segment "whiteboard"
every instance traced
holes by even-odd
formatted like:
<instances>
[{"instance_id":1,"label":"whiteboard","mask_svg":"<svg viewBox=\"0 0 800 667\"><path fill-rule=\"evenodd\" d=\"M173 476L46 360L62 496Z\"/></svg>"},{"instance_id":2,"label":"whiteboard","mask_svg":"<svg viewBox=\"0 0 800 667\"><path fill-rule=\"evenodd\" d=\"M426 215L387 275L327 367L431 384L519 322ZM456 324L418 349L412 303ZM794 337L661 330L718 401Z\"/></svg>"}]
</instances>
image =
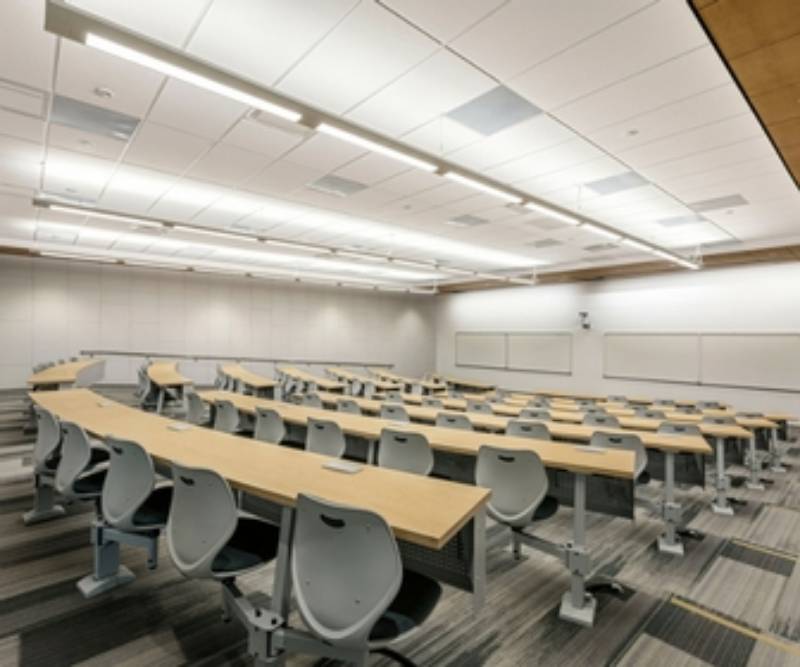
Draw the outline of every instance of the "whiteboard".
<instances>
[{"instance_id":1,"label":"whiteboard","mask_svg":"<svg viewBox=\"0 0 800 667\"><path fill-rule=\"evenodd\" d=\"M702 383L708 384L769 389L800 390L800 334L752 334L701 334L702 366Z\"/></svg>"},{"instance_id":2,"label":"whiteboard","mask_svg":"<svg viewBox=\"0 0 800 667\"><path fill-rule=\"evenodd\" d=\"M501 333L486 333L456 332L455 360L456 366L473 366L493 368L505 368L506 362L506 342L505 335Z\"/></svg>"},{"instance_id":3,"label":"whiteboard","mask_svg":"<svg viewBox=\"0 0 800 667\"><path fill-rule=\"evenodd\" d=\"M637 333L609 333L604 335L604 377L617 378L698 383L699 379L700 360L698 334Z\"/></svg>"},{"instance_id":4,"label":"whiteboard","mask_svg":"<svg viewBox=\"0 0 800 667\"><path fill-rule=\"evenodd\" d=\"M548 373L571 374L572 370L572 336L568 333L508 333L507 357L507 367L512 370L524 370Z\"/></svg>"}]
</instances>

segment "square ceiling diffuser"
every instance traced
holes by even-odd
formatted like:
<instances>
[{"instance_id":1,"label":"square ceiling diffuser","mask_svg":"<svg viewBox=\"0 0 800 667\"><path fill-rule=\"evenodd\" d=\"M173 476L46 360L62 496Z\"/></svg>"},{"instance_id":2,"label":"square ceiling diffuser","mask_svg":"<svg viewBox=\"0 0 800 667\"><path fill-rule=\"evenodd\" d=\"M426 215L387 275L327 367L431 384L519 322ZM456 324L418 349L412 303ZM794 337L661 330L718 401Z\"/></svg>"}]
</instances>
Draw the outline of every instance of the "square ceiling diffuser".
<instances>
[{"instance_id":1,"label":"square ceiling diffuser","mask_svg":"<svg viewBox=\"0 0 800 667\"><path fill-rule=\"evenodd\" d=\"M455 109L446 114L450 119L483 135L488 136L526 120L541 113L540 109L504 86L499 86Z\"/></svg>"}]
</instances>

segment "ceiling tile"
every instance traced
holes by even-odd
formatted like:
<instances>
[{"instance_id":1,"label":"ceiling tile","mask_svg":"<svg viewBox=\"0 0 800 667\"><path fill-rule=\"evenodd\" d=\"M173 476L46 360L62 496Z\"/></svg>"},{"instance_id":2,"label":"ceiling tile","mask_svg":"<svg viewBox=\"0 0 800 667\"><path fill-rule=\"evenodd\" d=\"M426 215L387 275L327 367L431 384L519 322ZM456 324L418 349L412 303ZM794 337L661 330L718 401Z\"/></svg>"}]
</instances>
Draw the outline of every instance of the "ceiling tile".
<instances>
[{"instance_id":1,"label":"ceiling tile","mask_svg":"<svg viewBox=\"0 0 800 667\"><path fill-rule=\"evenodd\" d=\"M139 128L125 156L125 162L155 169L170 173L181 174L187 169L211 147L211 142L200 137L173 129L153 122L146 122Z\"/></svg>"},{"instance_id":2,"label":"ceiling tile","mask_svg":"<svg viewBox=\"0 0 800 667\"><path fill-rule=\"evenodd\" d=\"M99 201L101 207L141 214L147 212L153 204L157 200L173 185L175 179L169 175L131 166L122 166L114 174Z\"/></svg>"},{"instance_id":3,"label":"ceiling tile","mask_svg":"<svg viewBox=\"0 0 800 667\"><path fill-rule=\"evenodd\" d=\"M58 149L48 151L44 174L44 190L49 193L58 194L69 198L92 201L96 199L114 172L115 162L99 159Z\"/></svg>"},{"instance_id":4,"label":"ceiling tile","mask_svg":"<svg viewBox=\"0 0 800 667\"><path fill-rule=\"evenodd\" d=\"M504 3L504 0L438 0L434 3L427 0L384 0L383 4L402 16L410 22L439 40L445 42L449 41L482 19Z\"/></svg>"},{"instance_id":5,"label":"ceiling tile","mask_svg":"<svg viewBox=\"0 0 800 667\"><path fill-rule=\"evenodd\" d=\"M354 5L357 0L305 0L301 3L278 0L215 0L189 44L188 52L267 86L273 86L278 78L300 59L341 20Z\"/></svg>"},{"instance_id":6,"label":"ceiling tile","mask_svg":"<svg viewBox=\"0 0 800 667\"><path fill-rule=\"evenodd\" d=\"M40 166L42 151L40 144L15 138L0 136L0 183L16 186L35 188L39 187Z\"/></svg>"},{"instance_id":7,"label":"ceiling tile","mask_svg":"<svg viewBox=\"0 0 800 667\"><path fill-rule=\"evenodd\" d=\"M300 188L322 176L326 173L315 168L293 163L287 160L282 160L269 166L251 179L247 185L248 189L269 194L284 195Z\"/></svg>"},{"instance_id":8,"label":"ceiling tile","mask_svg":"<svg viewBox=\"0 0 800 667\"><path fill-rule=\"evenodd\" d=\"M560 170L579 164L604 157L604 153L584 140L576 138L542 150L538 150L488 169L486 174L503 182L514 183L524 190L527 184L535 185L533 179L541 175Z\"/></svg>"},{"instance_id":9,"label":"ceiling tile","mask_svg":"<svg viewBox=\"0 0 800 667\"><path fill-rule=\"evenodd\" d=\"M336 175L358 181L370 185L380 182L402 173L409 171L409 166L391 158L375 153L367 153L337 170Z\"/></svg>"},{"instance_id":10,"label":"ceiling tile","mask_svg":"<svg viewBox=\"0 0 800 667\"><path fill-rule=\"evenodd\" d=\"M478 141L483 138L479 134L445 117L441 117L431 121L402 137L402 141L407 142L408 144L437 156L443 156Z\"/></svg>"},{"instance_id":11,"label":"ceiling tile","mask_svg":"<svg viewBox=\"0 0 800 667\"><path fill-rule=\"evenodd\" d=\"M195 181L181 180L176 183L155 203L149 211L151 215L169 220L188 221L201 210L209 205L224 194L221 189L206 183Z\"/></svg>"},{"instance_id":12,"label":"ceiling tile","mask_svg":"<svg viewBox=\"0 0 800 667\"><path fill-rule=\"evenodd\" d=\"M329 172L365 154L365 149L333 137L322 134L314 134L306 141L287 154L284 159L293 163L315 168L325 172Z\"/></svg>"},{"instance_id":13,"label":"ceiling tile","mask_svg":"<svg viewBox=\"0 0 800 667\"><path fill-rule=\"evenodd\" d=\"M108 160L117 161L128 142L56 124L51 124L48 134L49 145L53 147L73 151Z\"/></svg>"},{"instance_id":14,"label":"ceiling tile","mask_svg":"<svg viewBox=\"0 0 800 667\"><path fill-rule=\"evenodd\" d=\"M688 6L680 2L657 2L621 21L511 80L507 84L545 110L551 111L622 80L707 43L707 39Z\"/></svg>"},{"instance_id":15,"label":"ceiling tile","mask_svg":"<svg viewBox=\"0 0 800 667\"><path fill-rule=\"evenodd\" d=\"M341 114L370 96L434 52L437 47L436 43L375 3L369 2L360 4L283 78L278 87L282 92L321 107L332 113Z\"/></svg>"},{"instance_id":16,"label":"ceiling tile","mask_svg":"<svg viewBox=\"0 0 800 667\"><path fill-rule=\"evenodd\" d=\"M45 3L26 0L4 0L0 5L0 78L4 78L43 90L48 90L51 84L55 47L55 38L50 34L43 31Z\"/></svg>"},{"instance_id":17,"label":"ceiling tile","mask_svg":"<svg viewBox=\"0 0 800 667\"><path fill-rule=\"evenodd\" d=\"M40 142L44 134L44 121L37 118L26 115L0 109L0 135L2 135L34 142Z\"/></svg>"},{"instance_id":18,"label":"ceiling tile","mask_svg":"<svg viewBox=\"0 0 800 667\"><path fill-rule=\"evenodd\" d=\"M219 95L174 79L169 79L157 99L149 115L149 120L173 127L212 140L217 140L240 119L247 110L247 106Z\"/></svg>"},{"instance_id":19,"label":"ceiling tile","mask_svg":"<svg viewBox=\"0 0 800 667\"><path fill-rule=\"evenodd\" d=\"M217 144L198 162L191 169L187 175L190 177L230 186L238 185L253 176L265 166L268 160L265 156L226 144Z\"/></svg>"},{"instance_id":20,"label":"ceiling tile","mask_svg":"<svg viewBox=\"0 0 800 667\"><path fill-rule=\"evenodd\" d=\"M222 142L270 157L278 157L289 151L305 139L310 134L306 129L293 126L293 130L267 125L262 122L245 117L237 123L235 127L223 137Z\"/></svg>"}]
</instances>

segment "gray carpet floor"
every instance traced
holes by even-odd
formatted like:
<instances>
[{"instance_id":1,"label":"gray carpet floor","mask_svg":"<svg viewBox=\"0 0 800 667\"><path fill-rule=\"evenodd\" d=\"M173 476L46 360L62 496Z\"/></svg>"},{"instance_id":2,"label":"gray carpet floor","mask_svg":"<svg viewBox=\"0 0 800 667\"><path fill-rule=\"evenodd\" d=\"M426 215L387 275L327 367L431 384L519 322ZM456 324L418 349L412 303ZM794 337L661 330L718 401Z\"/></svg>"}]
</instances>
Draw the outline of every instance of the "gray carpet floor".
<instances>
[{"instance_id":1,"label":"gray carpet floor","mask_svg":"<svg viewBox=\"0 0 800 667\"><path fill-rule=\"evenodd\" d=\"M709 508L711 489L683 488L679 495L701 538L688 540L683 560L657 553L653 543L661 531L661 523L638 508L635 521L591 514L587 525L590 551L601 572L623 584L623 593L599 593L597 625L589 630L557 620L557 607L569 580L565 568L553 558L526 549L522 561L515 561L506 548L488 553L488 591L486 607L476 617L468 594L449 588L427 625L397 648L420 665L460 667L542 665L716 665L720 667L800 665L800 546L800 449L792 447L784 460L793 467L785 474L764 473L774 481L763 493L735 487L730 494L747 501L732 518L714 515ZM63 665L247 665L245 634L235 623L221 623L219 589L215 584L186 580L174 569L162 543L159 569L148 572L142 552L123 547L123 561L137 576L135 583L92 601L83 600L74 583L92 569L88 532L90 507L71 505L65 518L25 528L20 517L31 505L31 454L33 435L24 435L25 407L22 392L0 394L0 665L46 666ZM572 510L563 508L537 532L552 540L569 540ZM254 594L270 591L272 572L269 567L243 578L241 587ZM130 388L101 390L114 400L133 401ZM639 492L658 498L661 485L654 483ZM316 665L312 658L292 657L289 665ZM376 655L372 665L393 664Z\"/></svg>"}]
</instances>

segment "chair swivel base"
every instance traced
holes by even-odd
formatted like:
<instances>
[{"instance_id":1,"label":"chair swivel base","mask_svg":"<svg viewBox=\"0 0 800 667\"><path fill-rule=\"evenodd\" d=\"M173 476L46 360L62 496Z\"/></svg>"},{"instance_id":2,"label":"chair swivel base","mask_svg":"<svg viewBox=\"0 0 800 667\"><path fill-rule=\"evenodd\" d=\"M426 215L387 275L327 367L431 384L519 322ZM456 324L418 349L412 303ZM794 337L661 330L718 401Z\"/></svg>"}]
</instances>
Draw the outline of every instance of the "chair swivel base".
<instances>
[{"instance_id":1,"label":"chair swivel base","mask_svg":"<svg viewBox=\"0 0 800 667\"><path fill-rule=\"evenodd\" d=\"M745 485L747 489L752 490L765 491L765 485L760 481L755 482L751 481L746 481Z\"/></svg>"},{"instance_id":2,"label":"chair swivel base","mask_svg":"<svg viewBox=\"0 0 800 667\"><path fill-rule=\"evenodd\" d=\"M715 499L711 506L713 513L720 515L729 516L733 516L734 512L733 508L725 498L721 501Z\"/></svg>"},{"instance_id":3,"label":"chair swivel base","mask_svg":"<svg viewBox=\"0 0 800 667\"><path fill-rule=\"evenodd\" d=\"M584 593L584 603L582 607L578 607L573 604L571 592L567 590L562 597L558 615L560 619L572 622L585 627L592 627L594 622L597 605L597 601L595 597L589 593Z\"/></svg>"},{"instance_id":4,"label":"chair swivel base","mask_svg":"<svg viewBox=\"0 0 800 667\"><path fill-rule=\"evenodd\" d=\"M47 509L32 509L23 514L23 521L26 526L32 525L43 522L62 517L67 513L64 507L60 505L55 505Z\"/></svg>"},{"instance_id":5,"label":"chair swivel base","mask_svg":"<svg viewBox=\"0 0 800 667\"><path fill-rule=\"evenodd\" d=\"M657 544L657 548L660 554L661 553L683 557L685 553L684 549L684 545L681 539L677 536L671 541L669 541L667 535L662 535L658 537Z\"/></svg>"},{"instance_id":6,"label":"chair swivel base","mask_svg":"<svg viewBox=\"0 0 800 667\"><path fill-rule=\"evenodd\" d=\"M92 598L107 592L113 589L130 583L135 580L135 576L125 565L119 565L117 573L100 579L96 578L94 574L87 575L77 582L77 587L83 596L88 599Z\"/></svg>"}]
</instances>

